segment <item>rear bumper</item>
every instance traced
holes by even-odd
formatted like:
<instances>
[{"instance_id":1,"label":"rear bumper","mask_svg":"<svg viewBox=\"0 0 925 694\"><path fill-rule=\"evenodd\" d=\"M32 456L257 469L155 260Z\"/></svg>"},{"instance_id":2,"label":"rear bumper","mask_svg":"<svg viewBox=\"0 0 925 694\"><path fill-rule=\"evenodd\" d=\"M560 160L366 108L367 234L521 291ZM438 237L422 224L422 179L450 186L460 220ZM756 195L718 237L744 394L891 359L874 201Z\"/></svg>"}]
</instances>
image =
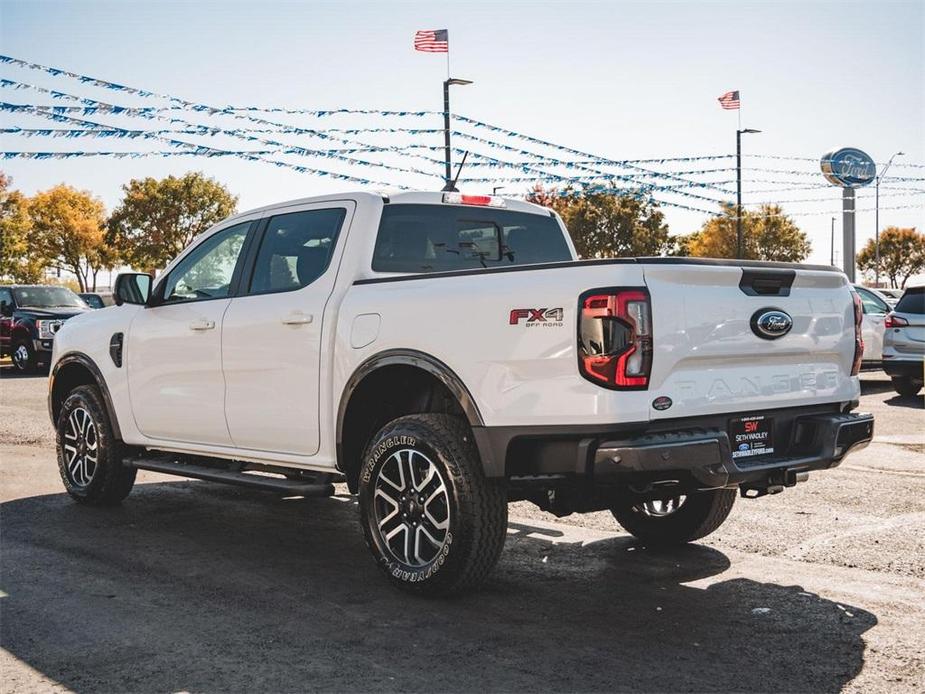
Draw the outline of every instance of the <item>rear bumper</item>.
<instances>
[{"instance_id":1,"label":"rear bumper","mask_svg":"<svg viewBox=\"0 0 925 694\"><path fill-rule=\"evenodd\" d=\"M718 487L780 477L779 484L790 486L791 478L799 473L835 467L850 453L866 446L873 437L874 419L871 414L813 414L794 418L788 443L782 455L757 456L745 459L733 459L727 431L718 429L688 430L657 434L624 440L602 442L595 450L593 461L593 476L596 482L604 482L628 473L669 473L680 470L689 471L698 482L707 487Z\"/></svg>"},{"instance_id":2,"label":"rear bumper","mask_svg":"<svg viewBox=\"0 0 925 694\"><path fill-rule=\"evenodd\" d=\"M925 363L922 359L916 360L905 360L883 359L883 369L889 376L914 378L923 379L923 373L925 373Z\"/></svg>"},{"instance_id":3,"label":"rear bumper","mask_svg":"<svg viewBox=\"0 0 925 694\"><path fill-rule=\"evenodd\" d=\"M780 478L786 486L790 475L837 466L850 453L866 446L873 437L874 419L872 415L845 412L857 403L835 403L828 405L771 410L764 413L775 420L775 454L733 459L727 427L731 418L755 413L735 413L652 422L615 425L604 431L588 427L473 428L487 477L508 477L513 482L542 481L568 477L599 485L672 478L677 472L690 477L696 486L715 487L736 484L759 483L766 486Z\"/></svg>"}]
</instances>

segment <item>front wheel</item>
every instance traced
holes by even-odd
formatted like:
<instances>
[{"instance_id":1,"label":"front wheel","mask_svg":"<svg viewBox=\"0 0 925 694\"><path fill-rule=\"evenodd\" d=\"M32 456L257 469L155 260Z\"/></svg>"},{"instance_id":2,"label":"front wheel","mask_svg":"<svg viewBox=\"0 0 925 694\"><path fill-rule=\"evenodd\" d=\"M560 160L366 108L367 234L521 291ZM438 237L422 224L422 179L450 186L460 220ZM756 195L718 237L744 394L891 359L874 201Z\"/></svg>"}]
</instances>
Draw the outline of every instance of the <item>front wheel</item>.
<instances>
[{"instance_id":1,"label":"front wheel","mask_svg":"<svg viewBox=\"0 0 925 694\"><path fill-rule=\"evenodd\" d=\"M454 417L434 414L418 414L399 418L389 423L374 436L366 450L359 480L359 504L366 541L379 566L397 587L420 594L444 595L461 591L474 586L486 578L501 554L507 530L507 501L503 482L485 477L470 431L466 423Z\"/></svg>"},{"instance_id":2,"label":"front wheel","mask_svg":"<svg viewBox=\"0 0 925 694\"><path fill-rule=\"evenodd\" d=\"M891 379L894 390L900 395L906 397L913 397L918 394L922 387L922 382L906 377L894 377Z\"/></svg>"},{"instance_id":3,"label":"front wheel","mask_svg":"<svg viewBox=\"0 0 925 694\"><path fill-rule=\"evenodd\" d=\"M78 502L90 505L114 505L122 501L132 489L136 475L136 469L123 466L125 446L115 435L98 389L94 386L85 385L74 388L63 403L57 419L57 434L56 438L59 472L68 494Z\"/></svg>"},{"instance_id":4,"label":"front wheel","mask_svg":"<svg viewBox=\"0 0 925 694\"><path fill-rule=\"evenodd\" d=\"M651 544L683 544L702 538L716 530L728 517L737 496L737 489L718 489L653 500L642 501L628 494L620 497L611 508L613 516L625 530L642 541Z\"/></svg>"},{"instance_id":5,"label":"front wheel","mask_svg":"<svg viewBox=\"0 0 925 694\"><path fill-rule=\"evenodd\" d=\"M22 374L30 374L36 371L38 366L35 350L29 342L25 340L21 340L13 346L11 357L13 364L17 371Z\"/></svg>"}]
</instances>

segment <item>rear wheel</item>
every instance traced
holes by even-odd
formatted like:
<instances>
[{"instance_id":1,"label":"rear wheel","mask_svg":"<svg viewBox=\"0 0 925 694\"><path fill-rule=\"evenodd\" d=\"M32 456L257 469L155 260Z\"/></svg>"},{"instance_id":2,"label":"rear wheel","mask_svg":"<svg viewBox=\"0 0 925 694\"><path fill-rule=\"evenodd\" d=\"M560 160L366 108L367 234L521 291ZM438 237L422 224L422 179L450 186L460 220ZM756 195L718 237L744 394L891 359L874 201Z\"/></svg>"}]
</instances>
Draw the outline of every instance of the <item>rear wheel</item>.
<instances>
[{"instance_id":1,"label":"rear wheel","mask_svg":"<svg viewBox=\"0 0 925 694\"><path fill-rule=\"evenodd\" d=\"M396 586L418 594L445 595L473 587L486 578L501 554L507 530L507 500L503 482L485 477L469 428L461 419L445 415L421 414L402 417L390 422L375 435L366 449L359 484L361 519L367 543L379 566Z\"/></svg>"},{"instance_id":2,"label":"rear wheel","mask_svg":"<svg viewBox=\"0 0 925 694\"><path fill-rule=\"evenodd\" d=\"M894 377L891 379L894 390L900 395L906 397L912 397L917 395L921 389L923 385L921 381L917 381L908 377Z\"/></svg>"},{"instance_id":3,"label":"rear wheel","mask_svg":"<svg viewBox=\"0 0 925 694\"><path fill-rule=\"evenodd\" d=\"M646 543L654 544L682 544L702 538L716 530L728 517L737 496L737 489L722 489L698 492L655 500L642 501L630 495L621 496L611 508L614 517L625 530Z\"/></svg>"},{"instance_id":4,"label":"rear wheel","mask_svg":"<svg viewBox=\"0 0 925 694\"><path fill-rule=\"evenodd\" d=\"M59 472L68 494L78 502L93 505L114 505L122 501L132 489L137 469L123 466L125 446L115 435L98 389L94 386L84 385L76 388L68 395L61 408L57 422L57 448Z\"/></svg>"}]
</instances>

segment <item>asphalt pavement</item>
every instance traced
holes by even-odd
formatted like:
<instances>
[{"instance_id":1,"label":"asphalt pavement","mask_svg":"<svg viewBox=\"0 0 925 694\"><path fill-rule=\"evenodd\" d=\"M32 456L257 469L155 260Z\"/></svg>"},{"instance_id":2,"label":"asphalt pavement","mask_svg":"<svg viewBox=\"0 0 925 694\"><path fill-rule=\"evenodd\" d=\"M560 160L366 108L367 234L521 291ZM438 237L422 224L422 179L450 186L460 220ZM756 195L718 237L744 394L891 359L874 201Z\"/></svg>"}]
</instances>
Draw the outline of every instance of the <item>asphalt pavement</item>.
<instances>
[{"instance_id":1,"label":"asphalt pavement","mask_svg":"<svg viewBox=\"0 0 925 694\"><path fill-rule=\"evenodd\" d=\"M46 377L15 377L4 367L0 384L0 680L3 691L153 692L206 691L693 691L920 692L925 690L925 411L922 397L899 398L882 374L865 374L861 409L877 415L875 443L834 470L812 474L809 482L776 496L738 501L728 522L701 543L659 552L633 541L606 512L556 519L523 502L512 506L508 541L500 564L483 590L451 600L416 599L394 590L381 578L364 545L354 501L342 486L334 499L302 500L142 472L133 493L119 508L80 508L62 492L45 404Z\"/></svg>"}]
</instances>

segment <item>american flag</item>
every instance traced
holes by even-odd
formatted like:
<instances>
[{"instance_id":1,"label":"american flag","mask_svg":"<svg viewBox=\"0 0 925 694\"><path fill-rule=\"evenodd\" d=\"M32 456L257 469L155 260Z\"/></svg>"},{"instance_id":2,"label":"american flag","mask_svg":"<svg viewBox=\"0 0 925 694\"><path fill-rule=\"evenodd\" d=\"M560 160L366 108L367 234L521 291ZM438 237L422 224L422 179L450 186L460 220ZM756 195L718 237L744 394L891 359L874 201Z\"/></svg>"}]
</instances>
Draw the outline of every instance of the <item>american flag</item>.
<instances>
[{"instance_id":1,"label":"american flag","mask_svg":"<svg viewBox=\"0 0 925 694\"><path fill-rule=\"evenodd\" d=\"M448 30L443 29L437 30L420 30L415 33L414 40L414 49L418 51L429 52L441 52L448 53Z\"/></svg>"},{"instance_id":2,"label":"american flag","mask_svg":"<svg viewBox=\"0 0 925 694\"><path fill-rule=\"evenodd\" d=\"M736 110L740 109L740 98L738 89L733 91L729 91L717 99L724 110Z\"/></svg>"}]
</instances>

